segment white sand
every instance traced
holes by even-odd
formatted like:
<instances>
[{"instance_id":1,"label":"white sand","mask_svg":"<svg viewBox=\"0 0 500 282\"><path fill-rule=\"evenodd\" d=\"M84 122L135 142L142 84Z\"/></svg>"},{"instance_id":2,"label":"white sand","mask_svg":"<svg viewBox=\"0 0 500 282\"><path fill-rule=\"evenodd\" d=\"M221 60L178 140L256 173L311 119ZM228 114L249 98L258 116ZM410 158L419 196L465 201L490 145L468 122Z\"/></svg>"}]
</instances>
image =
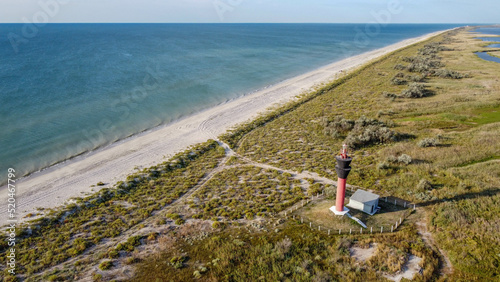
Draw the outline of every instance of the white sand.
<instances>
[{"instance_id":1,"label":"white sand","mask_svg":"<svg viewBox=\"0 0 500 282\"><path fill-rule=\"evenodd\" d=\"M400 281L404 278L408 280L413 280L415 274L419 273L421 269L420 264L422 260L423 259L413 255L410 255L408 260L406 264L404 265L402 270L400 273L393 275L387 275L389 274L382 275L386 278L390 280L398 282Z\"/></svg>"},{"instance_id":2,"label":"white sand","mask_svg":"<svg viewBox=\"0 0 500 282\"><path fill-rule=\"evenodd\" d=\"M305 92L311 91L314 87L333 81L340 72L351 70L393 51L440 34L440 31L416 38L405 40L386 47L349 58L323 67L311 72L301 75L255 93L215 107L150 132L114 145L85 157L81 157L18 181L16 195L16 206L19 219L29 213L36 213L36 207L50 208L65 204L70 198L83 196L85 192L93 192L90 186L102 181L110 186L133 172L135 167L145 168L162 162L176 153L183 150L187 147L216 137L235 125L256 117L271 106L284 103ZM6 216L7 196L6 186L0 188L0 201L2 208L1 212ZM3 215L0 219L0 226L7 224L7 217ZM94 191L100 189L95 186Z\"/></svg>"}]
</instances>

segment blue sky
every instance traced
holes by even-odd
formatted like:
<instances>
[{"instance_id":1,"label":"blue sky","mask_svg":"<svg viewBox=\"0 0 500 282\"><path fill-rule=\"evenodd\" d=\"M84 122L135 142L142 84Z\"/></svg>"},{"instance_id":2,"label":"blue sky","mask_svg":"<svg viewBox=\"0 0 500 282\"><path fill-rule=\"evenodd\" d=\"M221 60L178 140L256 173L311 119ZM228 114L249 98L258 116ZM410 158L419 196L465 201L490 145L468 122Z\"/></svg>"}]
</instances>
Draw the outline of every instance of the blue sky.
<instances>
[{"instance_id":1,"label":"blue sky","mask_svg":"<svg viewBox=\"0 0 500 282\"><path fill-rule=\"evenodd\" d=\"M0 22L16 23L33 22L43 23L74 22L210 22L214 23L227 22L297 22L340 23L363 23L381 20L393 23L496 23L500 22L500 0L494 0L341 0L181 0L0 0Z\"/></svg>"}]
</instances>

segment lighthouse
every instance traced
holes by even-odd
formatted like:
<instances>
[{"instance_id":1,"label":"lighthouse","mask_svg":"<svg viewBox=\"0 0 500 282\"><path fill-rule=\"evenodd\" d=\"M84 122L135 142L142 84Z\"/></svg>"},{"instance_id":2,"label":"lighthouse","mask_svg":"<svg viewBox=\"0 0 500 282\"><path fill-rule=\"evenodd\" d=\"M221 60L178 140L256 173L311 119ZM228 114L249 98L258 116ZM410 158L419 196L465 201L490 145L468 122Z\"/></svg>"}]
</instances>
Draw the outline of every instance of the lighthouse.
<instances>
[{"instance_id":1,"label":"lighthouse","mask_svg":"<svg viewBox=\"0 0 500 282\"><path fill-rule=\"evenodd\" d=\"M342 153L336 157L337 164L335 168L338 175L337 190L336 201L336 205L330 208L331 211L333 211L335 215L344 215L350 211L344 205L345 196L346 182L348 176L351 170L350 164L352 160L352 158L348 156L347 149L347 145L343 145Z\"/></svg>"}]
</instances>

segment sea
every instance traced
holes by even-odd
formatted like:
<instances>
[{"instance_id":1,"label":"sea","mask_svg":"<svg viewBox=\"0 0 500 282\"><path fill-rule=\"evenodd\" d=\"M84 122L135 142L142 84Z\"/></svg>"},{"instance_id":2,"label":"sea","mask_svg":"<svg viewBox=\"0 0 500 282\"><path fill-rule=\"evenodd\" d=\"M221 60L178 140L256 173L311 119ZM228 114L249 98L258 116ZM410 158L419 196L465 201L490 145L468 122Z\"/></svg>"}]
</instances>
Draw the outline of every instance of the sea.
<instances>
[{"instance_id":1,"label":"sea","mask_svg":"<svg viewBox=\"0 0 500 282\"><path fill-rule=\"evenodd\" d=\"M393 24L389 25L367 24L49 24L37 27L20 24L0 24L0 184L6 184L8 168L13 168L19 178L55 165L59 165L76 156L81 156L204 110L248 94L339 60L392 44L405 39L459 26L443 24Z\"/></svg>"}]
</instances>

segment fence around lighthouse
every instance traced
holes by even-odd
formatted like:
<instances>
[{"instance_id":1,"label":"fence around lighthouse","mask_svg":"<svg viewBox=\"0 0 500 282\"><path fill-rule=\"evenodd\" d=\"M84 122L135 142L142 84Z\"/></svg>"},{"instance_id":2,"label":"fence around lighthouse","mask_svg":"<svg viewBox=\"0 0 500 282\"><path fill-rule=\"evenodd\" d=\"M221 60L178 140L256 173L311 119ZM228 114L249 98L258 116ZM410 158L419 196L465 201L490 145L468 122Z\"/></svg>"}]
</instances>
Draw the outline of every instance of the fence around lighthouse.
<instances>
[{"instance_id":1,"label":"fence around lighthouse","mask_svg":"<svg viewBox=\"0 0 500 282\"><path fill-rule=\"evenodd\" d=\"M395 232L403 225L405 221L416 209L417 205L406 200L391 196L386 196L380 197L379 202L383 202L387 205L392 205L402 207L406 209L402 216L395 217L393 225L372 226L368 225L366 229L360 226L357 228L335 228L323 226L307 219L302 216L297 215L297 211L305 207L311 203L323 200L330 196L334 197L336 194L334 189L329 190L325 188L322 192L311 196L310 199L304 199L302 200L280 213L287 220L292 220L299 224L305 224L312 230L324 233L330 236L337 235L355 235L370 234L391 233ZM351 186L347 186L346 189L346 194L352 195L359 188ZM333 212L331 217L334 217Z\"/></svg>"}]
</instances>

